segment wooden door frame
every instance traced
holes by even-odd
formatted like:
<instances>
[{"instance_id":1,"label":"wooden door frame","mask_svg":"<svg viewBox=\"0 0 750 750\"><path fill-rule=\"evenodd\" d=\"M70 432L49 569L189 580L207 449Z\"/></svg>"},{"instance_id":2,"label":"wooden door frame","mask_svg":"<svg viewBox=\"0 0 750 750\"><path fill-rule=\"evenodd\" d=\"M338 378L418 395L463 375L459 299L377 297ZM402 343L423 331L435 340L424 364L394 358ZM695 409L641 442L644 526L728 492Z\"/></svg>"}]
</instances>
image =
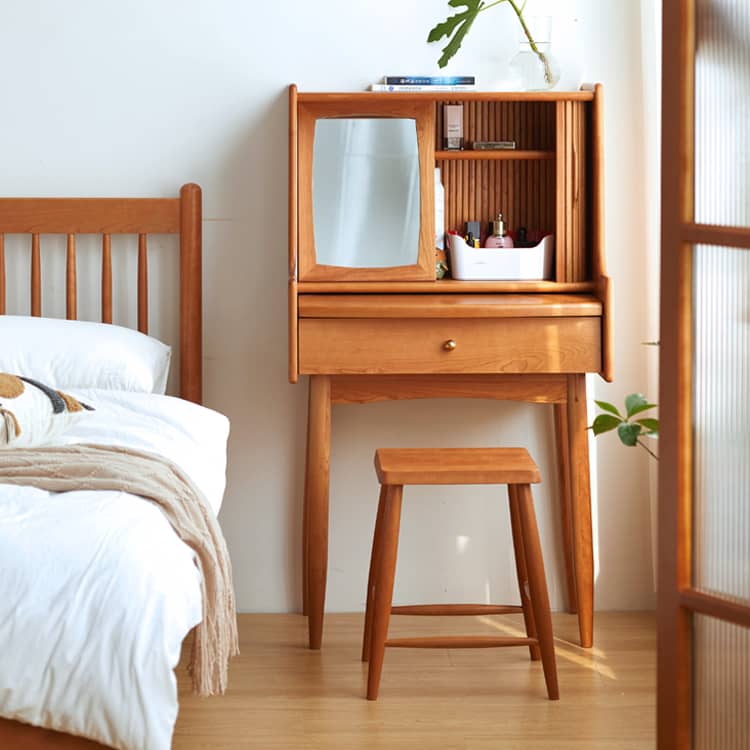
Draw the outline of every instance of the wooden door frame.
<instances>
[{"instance_id":1,"label":"wooden door frame","mask_svg":"<svg viewBox=\"0 0 750 750\"><path fill-rule=\"evenodd\" d=\"M660 425L658 611L657 746L661 750L689 750L692 746L692 642L694 612L750 628L750 608L725 599L693 589L692 555L693 533L693 247L698 244L744 248L750 253L750 229L694 223L694 156L695 0L663 0L662 81L662 234L661 238Z\"/></svg>"},{"instance_id":2,"label":"wooden door frame","mask_svg":"<svg viewBox=\"0 0 750 750\"><path fill-rule=\"evenodd\" d=\"M691 584L692 497L692 437L690 428L692 404L692 253L682 237L683 226L693 218L694 19L694 3L690 0L663 0L662 73L662 201L660 325L660 465L658 487L658 559L657 747L661 750L687 750L691 744L691 690L692 616L680 603L680 591Z\"/></svg>"}]
</instances>

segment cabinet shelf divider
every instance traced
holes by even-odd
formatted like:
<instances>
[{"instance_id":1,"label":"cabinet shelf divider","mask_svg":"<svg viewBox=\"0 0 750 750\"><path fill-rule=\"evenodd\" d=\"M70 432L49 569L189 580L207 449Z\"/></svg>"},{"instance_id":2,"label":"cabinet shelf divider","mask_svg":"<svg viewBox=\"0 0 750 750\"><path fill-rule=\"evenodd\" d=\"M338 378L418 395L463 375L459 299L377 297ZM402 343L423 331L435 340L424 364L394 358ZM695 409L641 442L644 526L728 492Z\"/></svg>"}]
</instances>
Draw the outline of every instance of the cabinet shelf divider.
<instances>
[{"instance_id":1,"label":"cabinet shelf divider","mask_svg":"<svg viewBox=\"0 0 750 750\"><path fill-rule=\"evenodd\" d=\"M435 161L463 160L467 161L518 160L525 160L529 161L534 160L551 160L555 159L555 151L551 150L524 150L509 149L505 150L465 150L461 151L449 150L439 150L435 152Z\"/></svg>"}]
</instances>

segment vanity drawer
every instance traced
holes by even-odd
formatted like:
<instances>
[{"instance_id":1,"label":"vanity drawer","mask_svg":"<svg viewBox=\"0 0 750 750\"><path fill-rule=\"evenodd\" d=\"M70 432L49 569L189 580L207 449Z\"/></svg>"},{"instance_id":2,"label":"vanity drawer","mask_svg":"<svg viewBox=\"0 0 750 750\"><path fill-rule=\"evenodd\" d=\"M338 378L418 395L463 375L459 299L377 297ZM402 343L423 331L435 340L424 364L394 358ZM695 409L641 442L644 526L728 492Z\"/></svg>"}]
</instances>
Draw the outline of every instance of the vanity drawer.
<instances>
[{"instance_id":1,"label":"vanity drawer","mask_svg":"<svg viewBox=\"0 0 750 750\"><path fill-rule=\"evenodd\" d=\"M539 373L598 372L601 366L601 317L559 317L552 318L490 319L380 319L304 318L299 320L299 363L301 374L385 374L454 373Z\"/></svg>"}]
</instances>

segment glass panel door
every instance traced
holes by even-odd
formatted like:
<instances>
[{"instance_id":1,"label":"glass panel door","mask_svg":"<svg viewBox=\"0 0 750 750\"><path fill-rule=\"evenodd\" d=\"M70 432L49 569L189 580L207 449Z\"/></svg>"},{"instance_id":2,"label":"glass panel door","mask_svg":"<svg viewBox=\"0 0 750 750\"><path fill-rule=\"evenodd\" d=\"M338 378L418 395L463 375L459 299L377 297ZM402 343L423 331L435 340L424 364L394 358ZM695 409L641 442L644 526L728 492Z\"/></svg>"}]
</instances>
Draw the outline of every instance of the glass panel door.
<instances>
[{"instance_id":1,"label":"glass panel door","mask_svg":"<svg viewBox=\"0 0 750 750\"><path fill-rule=\"evenodd\" d=\"M693 584L698 590L750 604L750 250L700 245L694 248L693 267L693 455L694 468L693 491Z\"/></svg>"},{"instance_id":2,"label":"glass panel door","mask_svg":"<svg viewBox=\"0 0 750 750\"><path fill-rule=\"evenodd\" d=\"M750 227L750 95L750 3L736 0L696 0L695 31L695 219L696 223L730 226Z\"/></svg>"},{"instance_id":3,"label":"glass panel door","mask_svg":"<svg viewBox=\"0 0 750 750\"><path fill-rule=\"evenodd\" d=\"M750 747L750 3L731 0L663 0L663 156L660 398L661 434L659 560L658 750L745 750Z\"/></svg>"},{"instance_id":4,"label":"glass panel door","mask_svg":"<svg viewBox=\"0 0 750 750\"><path fill-rule=\"evenodd\" d=\"M695 615L693 627L693 645L694 651L693 674L693 747L697 750L747 750L750 731L750 630L707 616Z\"/></svg>"}]
</instances>

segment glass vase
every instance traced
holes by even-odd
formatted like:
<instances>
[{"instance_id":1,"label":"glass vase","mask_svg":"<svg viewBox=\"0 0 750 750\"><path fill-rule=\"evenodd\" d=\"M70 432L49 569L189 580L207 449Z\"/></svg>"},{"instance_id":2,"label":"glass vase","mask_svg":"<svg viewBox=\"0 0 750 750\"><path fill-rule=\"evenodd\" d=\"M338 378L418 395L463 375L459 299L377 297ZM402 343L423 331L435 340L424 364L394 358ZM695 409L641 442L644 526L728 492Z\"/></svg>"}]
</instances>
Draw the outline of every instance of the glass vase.
<instances>
[{"instance_id":1,"label":"glass vase","mask_svg":"<svg viewBox=\"0 0 750 750\"><path fill-rule=\"evenodd\" d=\"M550 51L551 43L551 17L537 17L527 19L526 26L533 40L533 46L522 26L519 36L519 52L511 59L510 66L519 85L523 90L534 91L552 89L560 79L560 65Z\"/></svg>"}]
</instances>

